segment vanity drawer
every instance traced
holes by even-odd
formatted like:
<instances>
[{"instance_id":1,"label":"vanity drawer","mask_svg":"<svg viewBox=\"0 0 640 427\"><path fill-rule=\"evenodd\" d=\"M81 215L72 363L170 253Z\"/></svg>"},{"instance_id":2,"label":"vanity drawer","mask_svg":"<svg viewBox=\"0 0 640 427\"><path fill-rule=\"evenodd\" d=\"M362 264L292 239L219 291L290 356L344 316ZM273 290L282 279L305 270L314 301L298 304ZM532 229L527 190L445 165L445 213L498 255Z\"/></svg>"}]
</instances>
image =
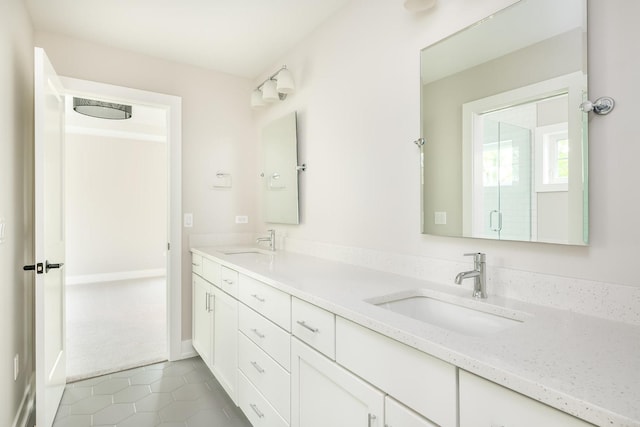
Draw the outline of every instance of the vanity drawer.
<instances>
[{"instance_id":1,"label":"vanity drawer","mask_svg":"<svg viewBox=\"0 0 640 427\"><path fill-rule=\"evenodd\" d=\"M221 266L220 264L214 261L207 258L203 258L202 266L202 270L203 276L206 280L218 287L220 282Z\"/></svg>"},{"instance_id":2,"label":"vanity drawer","mask_svg":"<svg viewBox=\"0 0 640 427\"><path fill-rule=\"evenodd\" d=\"M239 330L274 359L287 370L290 370L290 334L250 308L243 304L239 304Z\"/></svg>"},{"instance_id":3,"label":"vanity drawer","mask_svg":"<svg viewBox=\"0 0 640 427\"><path fill-rule=\"evenodd\" d=\"M198 254L192 253L192 272L202 276L203 266L203 258L202 256Z\"/></svg>"},{"instance_id":4,"label":"vanity drawer","mask_svg":"<svg viewBox=\"0 0 640 427\"><path fill-rule=\"evenodd\" d=\"M241 371L261 393L287 422L289 422L290 414L290 374L243 334L238 332L238 367Z\"/></svg>"},{"instance_id":5,"label":"vanity drawer","mask_svg":"<svg viewBox=\"0 0 640 427\"><path fill-rule=\"evenodd\" d=\"M246 377L242 372L238 372L239 382L238 405L245 414L253 427L288 427L288 424L267 401Z\"/></svg>"},{"instance_id":6,"label":"vanity drawer","mask_svg":"<svg viewBox=\"0 0 640 427\"><path fill-rule=\"evenodd\" d=\"M218 286L223 290L235 298L239 297L238 296L238 272L225 266L220 266L220 282Z\"/></svg>"},{"instance_id":7,"label":"vanity drawer","mask_svg":"<svg viewBox=\"0 0 640 427\"><path fill-rule=\"evenodd\" d=\"M456 367L432 356L340 317L336 318L336 361L354 373L411 408L423 416L444 427L456 427L457 415L457 384Z\"/></svg>"},{"instance_id":8,"label":"vanity drawer","mask_svg":"<svg viewBox=\"0 0 640 427\"><path fill-rule=\"evenodd\" d=\"M332 359L335 359L335 315L323 309L294 297L292 299L292 334L312 347Z\"/></svg>"},{"instance_id":9,"label":"vanity drawer","mask_svg":"<svg viewBox=\"0 0 640 427\"><path fill-rule=\"evenodd\" d=\"M543 426L548 427L585 427L593 425L501 386L460 369L459 376L460 398L460 427L489 426L497 425L508 427L512 426L527 427Z\"/></svg>"},{"instance_id":10,"label":"vanity drawer","mask_svg":"<svg viewBox=\"0 0 640 427\"><path fill-rule=\"evenodd\" d=\"M253 309L278 325L287 331L291 331L291 300L290 295L274 288L264 283L244 275L239 274L239 299Z\"/></svg>"}]
</instances>

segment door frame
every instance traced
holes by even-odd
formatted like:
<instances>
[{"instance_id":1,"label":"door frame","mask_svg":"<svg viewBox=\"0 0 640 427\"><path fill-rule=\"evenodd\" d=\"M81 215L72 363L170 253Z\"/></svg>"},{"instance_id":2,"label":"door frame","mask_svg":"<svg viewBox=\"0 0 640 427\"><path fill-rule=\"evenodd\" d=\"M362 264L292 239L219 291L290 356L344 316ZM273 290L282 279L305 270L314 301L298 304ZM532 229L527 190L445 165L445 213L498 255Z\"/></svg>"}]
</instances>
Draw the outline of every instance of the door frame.
<instances>
[{"instance_id":1,"label":"door frame","mask_svg":"<svg viewBox=\"0 0 640 427\"><path fill-rule=\"evenodd\" d=\"M167 354L168 360L177 360L183 358L182 337L182 226L181 222L182 208L181 204L182 196L181 150L182 144L181 138L182 102L181 97L136 89L84 80L60 76L66 95L74 95L86 97L94 96L103 99L110 99L116 102L129 102L135 104L144 104L164 108L167 112L167 142L169 146L168 153L169 202L168 219L168 237L167 288Z\"/></svg>"}]
</instances>

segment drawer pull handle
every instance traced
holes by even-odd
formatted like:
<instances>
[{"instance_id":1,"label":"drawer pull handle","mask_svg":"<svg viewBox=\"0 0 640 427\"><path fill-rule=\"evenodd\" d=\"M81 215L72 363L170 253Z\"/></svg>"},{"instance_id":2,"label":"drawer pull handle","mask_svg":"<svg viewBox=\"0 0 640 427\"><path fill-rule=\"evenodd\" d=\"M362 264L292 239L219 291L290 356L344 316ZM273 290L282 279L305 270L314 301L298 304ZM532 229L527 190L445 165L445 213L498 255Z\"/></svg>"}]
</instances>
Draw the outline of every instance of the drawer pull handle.
<instances>
[{"instance_id":1,"label":"drawer pull handle","mask_svg":"<svg viewBox=\"0 0 640 427\"><path fill-rule=\"evenodd\" d=\"M251 403L250 406L253 410L258 416L259 418L263 418L264 416L264 414L259 410L255 404Z\"/></svg>"},{"instance_id":2,"label":"drawer pull handle","mask_svg":"<svg viewBox=\"0 0 640 427\"><path fill-rule=\"evenodd\" d=\"M193 266L199 267L201 265L197 263L192 263L192 267Z\"/></svg>"},{"instance_id":3,"label":"drawer pull handle","mask_svg":"<svg viewBox=\"0 0 640 427\"><path fill-rule=\"evenodd\" d=\"M234 281L229 279L224 279L223 281L228 284L231 285L235 282Z\"/></svg>"},{"instance_id":4,"label":"drawer pull handle","mask_svg":"<svg viewBox=\"0 0 640 427\"><path fill-rule=\"evenodd\" d=\"M256 294L252 294L251 296L260 302L265 302L265 299Z\"/></svg>"},{"instance_id":5,"label":"drawer pull handle","mask_svg":"<svg viewBox=\"0 0 640 427\"><path fill-rule=\"evenodd\" d=\"M254 361L250 361L251 365L261 374L265 372L263 368L256 362Z\"/></svg>"},{"instance_id":6,"label":"drawer pull handle","mask_svg":"<svg viewBox=\"0 0 640 427\"><path fill-rule=\"evenodd\" d=\"M208 292L206 292L205 305L205 310L208 312L210 312L209 308L210 302L210 293Z\"/></svg>"},{"instance_id":7,"label":"drawer pull handle","mask_svg":"<svg viewBox=\"0 0 640 427\"><path fill-rule=\"evenodd\" d=\"M307 325L305 321L297 321L297 323L301 326L314 333L317 333L319 330L316 328L312 327L308 325Z\"/></svg>"},{"instance_id":8,"label":"drawer pull handle","mask_svg":"<svg viewBox=\"0 0 640 427\"><path fill-rule=\"evenodd\" d=\"M376 416L372 414L368 414L368 427L372 427L373 426L373 422L378 418Z\"/></svg>"},{"instance_id":9,"label":"drawer pull handle","mask_svg":"<svg viewBox=\"0 0 640 427\"><path fill-rule=\"evenodd\" d=\"M210 293L208 298L209 300L209 312L210 312L214 311L216 298L215 294L211 293ZM210 300L212 296L213 298L213 305Z\"/></svg>"},{"instance_id":10,"label":"drawer pull handle","mask_svg":"<svg viewBox=\"0 0 640 427\"><path fill-rule=\"evenodd\" d=\"M254 328L250 330L257 336L262 339L265 338L265 335L259 332L257 329Z\"/></svg>"}]
</instances>

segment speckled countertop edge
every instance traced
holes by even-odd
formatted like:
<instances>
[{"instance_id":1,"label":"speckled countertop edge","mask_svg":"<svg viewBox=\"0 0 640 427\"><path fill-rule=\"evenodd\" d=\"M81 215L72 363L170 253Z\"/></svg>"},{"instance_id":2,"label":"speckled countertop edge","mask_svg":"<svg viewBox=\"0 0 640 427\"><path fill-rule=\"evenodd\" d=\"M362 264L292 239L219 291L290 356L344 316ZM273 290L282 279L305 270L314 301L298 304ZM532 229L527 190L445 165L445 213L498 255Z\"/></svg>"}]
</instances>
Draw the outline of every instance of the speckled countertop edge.
<instances>
[{"instance_id":1,"label":"speckled countertop edge","mask_svg":"<svg viewBox=\"0 0 640 427\"><path fill-rule=\"evenodd\" d=\"M597 425L605 426L640 426L640 327L632 325L491 296L482 303L486 310L512 310L530 314L522 325L486 337L471 337L452 332L400 315L365 302L371 298L412 289L427 289L474 301L467 290L299 254L280 251L272 254L224 255L230 248L206 247L191 250L238 271L389 337L558 409Z\"/></svg>"}]
</instances>

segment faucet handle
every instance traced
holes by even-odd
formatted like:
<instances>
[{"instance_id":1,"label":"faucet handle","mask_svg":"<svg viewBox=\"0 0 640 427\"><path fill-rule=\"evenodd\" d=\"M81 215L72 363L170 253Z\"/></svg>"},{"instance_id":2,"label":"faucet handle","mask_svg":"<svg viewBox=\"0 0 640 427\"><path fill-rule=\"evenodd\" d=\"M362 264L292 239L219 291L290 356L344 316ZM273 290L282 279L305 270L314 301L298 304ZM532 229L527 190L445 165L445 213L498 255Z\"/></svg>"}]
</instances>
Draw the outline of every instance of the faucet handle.
<instances>
[{"instance_id":1,"label":"faucet handle","mask_svg":"<svg viewBox=\"0 0 640 427\"><path fill-rule=\"evenodd\" d=\"M474 253L466 253L462 255L467 256L473 256L474 258L474 262L485 262L486 260L486 254L480 252L476 252Z\"/></svg>"}]
</instances>

